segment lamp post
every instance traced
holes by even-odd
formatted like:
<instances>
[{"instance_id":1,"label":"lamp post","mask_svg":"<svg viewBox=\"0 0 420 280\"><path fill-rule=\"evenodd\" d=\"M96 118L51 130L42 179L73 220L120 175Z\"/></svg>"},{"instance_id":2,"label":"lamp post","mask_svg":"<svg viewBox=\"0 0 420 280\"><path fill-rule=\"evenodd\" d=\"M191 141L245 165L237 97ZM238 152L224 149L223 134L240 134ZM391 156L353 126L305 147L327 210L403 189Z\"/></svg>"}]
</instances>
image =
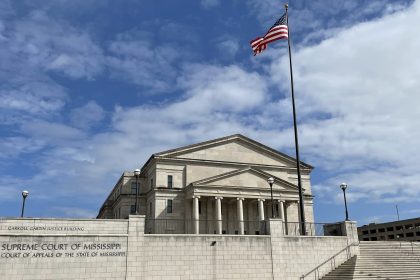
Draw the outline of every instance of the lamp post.
<instances>
[{"instance_id":1,"label":"lamp post","mask_svg":"<svg viewBox=\"0 0 420 280\"><path fill-rule=\"evenodd\" d=\"M138 188L139 190L138 185L138 180L140 173L140 169L135 169L134 174L136 178L136 191L135 208L135 214L137 215L139 214L138 209Z\"/></svg>"},{"instance_id":2,"label":"lamp post","mask_svg":"<svg viewBox=\"0 0 420 280\"><path fill-rule=\"evenodd\" d=\"M273 190L272 187L274 182L274 178L271 177L267 179L267 181L270 186L271 196L271 200L272 214L272 218L274 218L275 217L274 212L273 194Z\"/></svg>"},{"instance_id":3,"label":"lamp post","mask_svg":"<svg viewBox=\"0 0 420 280\"><path fill-rule=\"evenodd\" d=\"M340 188L343 190L344 198L345 207L346 221L349 221L348 212L347 206L346 195L347 184L346 183L342 183L341 185L340 183Z\"/></svg>"},{"instance_id":4,"label":"lamp post","mask_svg":"<svg viewBox=\"0 0 420 280\"><path fill-rule=\"evenodd\" d=\"M21 213L21 218L23 217L24 213L25 203L26 199L29 194L29 192L25 190L23 192L22 190L22 195L23 199Z\"/></svg>"}]
</instances>

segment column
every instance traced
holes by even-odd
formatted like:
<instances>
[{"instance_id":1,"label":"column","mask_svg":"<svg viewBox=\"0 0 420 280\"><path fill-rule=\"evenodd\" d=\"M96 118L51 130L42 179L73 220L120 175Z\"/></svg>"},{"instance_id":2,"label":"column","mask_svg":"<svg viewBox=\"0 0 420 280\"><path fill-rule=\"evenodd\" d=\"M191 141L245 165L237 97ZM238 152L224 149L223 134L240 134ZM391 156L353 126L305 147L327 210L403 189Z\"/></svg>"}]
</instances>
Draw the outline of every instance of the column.
<instances>
[{"instance_id":1,"label":"column","mask_svg":"<svg viewBox=\"0 0 420 280\"><path fill-rule=\"evenodd\" d=\"M286 199L284 202L283 209L284 221L284 225L285 235L288 235L289 234L288 229L289 216L288 207L289 203Z\"/></svg>"},{"instance_id":2,"label":"column","mask_svg":"<svg viewBox=\"0 0 420 280\"><path fill-rule=\"evenodd\" d=\"M264 203L265 199L258 199L258 207L259 219L260 221L264 221L265 220L264 213L264 206L263 201Z\"/></svg>"},{"instance_id":3,"label":"column","mask_svg":"<svg viewBox=\"0 0 420 280\"><path fill-rule=\"evenodd\" d=\"M217 234L222 234L222 217L221 200L224 198L222 197L215 197L216 211L216 226Z\"/></svg>"},{"instance_id":4,"label":"column","mask_svg":"<svg viewBox=\"0 0 420 280\"><path fill-rule=\"evenodd\" d=\"M259 226L258 230L259 234L265 234L265 226L264 219L265 221L264 212L264 206L263 201L264 203L265 199L258 199L258 204L259 222Z\"/></svg>"},{"instance_id":5,"label":"column","mask_svg":"<svg viewBox=\"0 0 420 280\"><path fill-rule=\"evenodd\" d=\"M194 234L199 234L199 198L201 197L197 196L193 196L193 224Z\"/></svg>"},{"instance_id":6,"label":"column","mask_svg":"<svg viewBox=\"0 0 420 280\"><path fill-rule=\"evenodd\" d=\"M284 207L284 201L282 200L278 200L279 211L278 216L279 218L283 220L283 222L285 222Z\"/></svg>"},{"instance_id":7,"label":"column","mask_svg":"<svg viewBox=\"0 0 420 280\"><path fill-rule=\"evenodd\" d=\"M244 198L237 198L237 214L239 225L239 233L240 235L244 235L244 223L243 206L243 202Z\"/></svg>"}]
</instances>

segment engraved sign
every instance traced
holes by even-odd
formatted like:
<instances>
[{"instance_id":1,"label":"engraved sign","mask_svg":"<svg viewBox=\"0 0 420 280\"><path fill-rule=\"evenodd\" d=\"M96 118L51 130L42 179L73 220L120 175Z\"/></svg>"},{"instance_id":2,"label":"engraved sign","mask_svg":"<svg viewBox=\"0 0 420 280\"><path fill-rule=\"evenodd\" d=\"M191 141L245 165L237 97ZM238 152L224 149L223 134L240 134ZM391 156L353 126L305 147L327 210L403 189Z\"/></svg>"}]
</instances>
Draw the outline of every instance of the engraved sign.
<instances>
[{"instance_id":1,"label":"engraved sign","mask_svg":"<svg viewBox=\"0 0 420 280\"><path fill-rule=\"evenodd\" d=\"M6 228L10 231L72 231L70 232L77 231L84 231L84 227L76 226L9 226Z\"/></svg>"},{"instance_id":2,"label":"engraved sign","mask_svg":"<svg viewBox=\"0 0 420 280\"><path fill-rule=\"evenodd\" d=\"M5 243L0 245L0 258L10 259L17 258L77 258L100 257L124 257L126 254L122 247L122 243L108 242L65 243L51 243L47 242L37 243L32 243Z\"/></svg>"}]
</instances>

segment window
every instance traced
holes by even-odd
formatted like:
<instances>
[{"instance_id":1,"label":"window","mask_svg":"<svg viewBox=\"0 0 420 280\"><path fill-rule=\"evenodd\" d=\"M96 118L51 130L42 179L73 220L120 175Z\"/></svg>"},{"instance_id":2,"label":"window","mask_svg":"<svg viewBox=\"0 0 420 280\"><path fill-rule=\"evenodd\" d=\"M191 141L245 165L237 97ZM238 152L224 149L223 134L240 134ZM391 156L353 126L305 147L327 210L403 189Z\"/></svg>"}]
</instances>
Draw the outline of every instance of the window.
<instances>
[{"instance_id":1,"label":"window","mask_svg":"<svg viewBox=\"0 0 420 280\"><path fill-rule=\"evenodd\" d=\"M172 208L173 200L167 200L167 205L166 212L168 213L172 213L173 209Z\"/></svg>"},{"instance_id":2,"label":"window","mask_svg":"<svg viewBox=\"0 0 420 280\"><path fill-rule=\"evenodd\" d=\"M377 230L379 231L377 232L381 232L381 233L385 232L385 228L381 228Z\"/></svg>"},{"instance_id":3,"label":"window","mask_svg":"<svg viewBox=\"0 0 420 280\"><path fill-rule=\"evenodd\" d=\"M136 205L131 205L130 208L130 214L134 214L136 211Z\"/></svg>"},{"instance_id":4,"label":"window","mask_svg":"<svg viewBox=\"0 0 420 280\"><path fill-rule=\"evenodd\" d=\"M173 186L173 177L172 175L168 175L167 178L167 186L168 188L172 188Z\"/></svg>"},{"instance_id":5,"label":"window","mask_svg":"<svg viewBox=\"0 0 420 280\"><path fill-rule=\"evenodd\" d=\"M136 194L137 186L136 187L136 182L132 182L131 185L131 194Z\"/></svg>"},{"instance_id":6,"label":"window","mask_svg":"<svg viewBox=\"0 0 420 280\"><path fill-rule=\"evenodd\" d=\"M372 234L376 233L376 229L372 229L374 230L370 230L371 235Z\"/></svg>"},{"instance_id":7,"label":"window","mask_svg":"<svg viewBox=\"0 0 420 280\"><path fill-rule=\"evenodd\" d=\"M407 225L405 225L405 229L412 229L415 227L411 224Z\"/></svg>"},{"instance_id":8,"label":"window","mask_svg":"<svg viewBox=\"0 0 420 280\"><path fill-rule=\"evenodd\" d=\"M371 237L371 241L377 241L377 237Z\"/></svg>"},{"instance_id":9,"label":"window","mask_svg":"<svg viewBox=\"0 0 420 280\"><path fill-rule=\"evenodd\" d=\"M404 228L401 226L396 226L396 230L402 230Z\"/></svg>"},{"instance_id":10,"label":"window","mask_svg":"<svg viewBox=\"0 0 420 280\"><path fill-rule=\"evenodd\" d=\"M368 231L366 230L362 232L364 235L368 234Z\"/></svg>"},{"instance_id":11,"label":"window","mask_svg":"<svg viewBox=\"0 0 420 280\"><path fill-rule=\"evenodd\" d=\"M394 228L392 227L387 227L387 231L394 231Z\"/></svg>"},{"instance_id":12,"label":"window","mask_svg":"<svg viewBox=\"0 0 420 280\"><path fill-rule=\"evenodd\" d=\"M420 232L417 231L416 234L416 236L420 236Z\"/></svg>"},{"instance_id":13,"label":"window","mask_svg":"<svg viewBox=\"0 0 420 280\"><path fill-rule=\"evenodd\" d=\"M393 235L388 235L388 239L391 239L389 240L394 239L395 239L395 236Z\"/></svg>"},{"instance_id":14,"label":"window","mask_svg":"<svg viewBox=\"0 0 420 280\"><path fill-rule=\"evenodd\" d=\"M414 233L412 232L410 232L406 234L406 237L413 237L414 235Z\"/></svg>"}]
</instances>

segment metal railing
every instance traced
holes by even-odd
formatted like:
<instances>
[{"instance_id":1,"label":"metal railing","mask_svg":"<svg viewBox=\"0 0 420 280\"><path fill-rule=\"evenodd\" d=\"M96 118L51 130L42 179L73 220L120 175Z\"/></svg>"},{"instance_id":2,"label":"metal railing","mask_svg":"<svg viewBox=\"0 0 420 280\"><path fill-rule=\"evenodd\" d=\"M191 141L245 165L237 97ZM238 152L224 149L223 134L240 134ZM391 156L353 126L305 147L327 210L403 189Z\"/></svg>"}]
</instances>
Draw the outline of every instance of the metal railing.
<instances>
[{"instance_id":1,"label":"metal railing","mask_svg":"<svg viewBox=\"0 0 420 280\"><path fill-rule=\"evenodd\" d=\"M414 257L420 262L420 244L419 242L415 242L411 241L410 244L411 242L411 255Z\"/></svg>"},{"instance_id":2,"label":"metal railing","mask_svg":"<svg viewBox=\"0 0 420 280\"><path fill-rule=\"evenodd\" d=\"M301 276L299 280L309 279L318 280L335 269L340 265L351 258L356 255L351 248L359 245L358 241L349 245L316 267L307 273Z\"/></svg>"},{"instance_id":3,"label":"metal railing","mask_svg":"<svg viewBox=\"0 0 420 280\"><path fill-rule=\"evenodd\" d=\"M409 241L405 241L410 244L410 247L406 249L408 249L409 250L404 250L403 241L401 243L401 240L399 246L401 254L402 253L405 253L407 256L411 256L415 258L419 263L420 261L420 242ZM410 249L411 246L411 251Z\"/></svg>"},{"instance_id":4,"label":"metal railing","mask_svg":"<svg viewBox=\"0 0 420 280\"><path fill-rule=\"evenodd\" d=\"M227 220L220 221L218 220L198 220L176 219L150 219L146 218L145 223L145 234L194 234L198 222L199 234L216 234L220 223L222 230L222 234L240 234L240 222L243 225L245 235L267 235L267 230L266 221L241 221L243 222Z\"/></svg>"},{"instance_id":5,"label":"metal railing","mask_svg":"<svg viewBox=\"0 0 420 280\"><path fill-rule=\"evenodd\" d=\"M305 223L306 236L343 236L345 235L342 229L342 223ZM285 222L284 225L285 235L290 236L297 236L301 235L300 228L302 223L298 222Z\"/></svg>"}]
</instances>

